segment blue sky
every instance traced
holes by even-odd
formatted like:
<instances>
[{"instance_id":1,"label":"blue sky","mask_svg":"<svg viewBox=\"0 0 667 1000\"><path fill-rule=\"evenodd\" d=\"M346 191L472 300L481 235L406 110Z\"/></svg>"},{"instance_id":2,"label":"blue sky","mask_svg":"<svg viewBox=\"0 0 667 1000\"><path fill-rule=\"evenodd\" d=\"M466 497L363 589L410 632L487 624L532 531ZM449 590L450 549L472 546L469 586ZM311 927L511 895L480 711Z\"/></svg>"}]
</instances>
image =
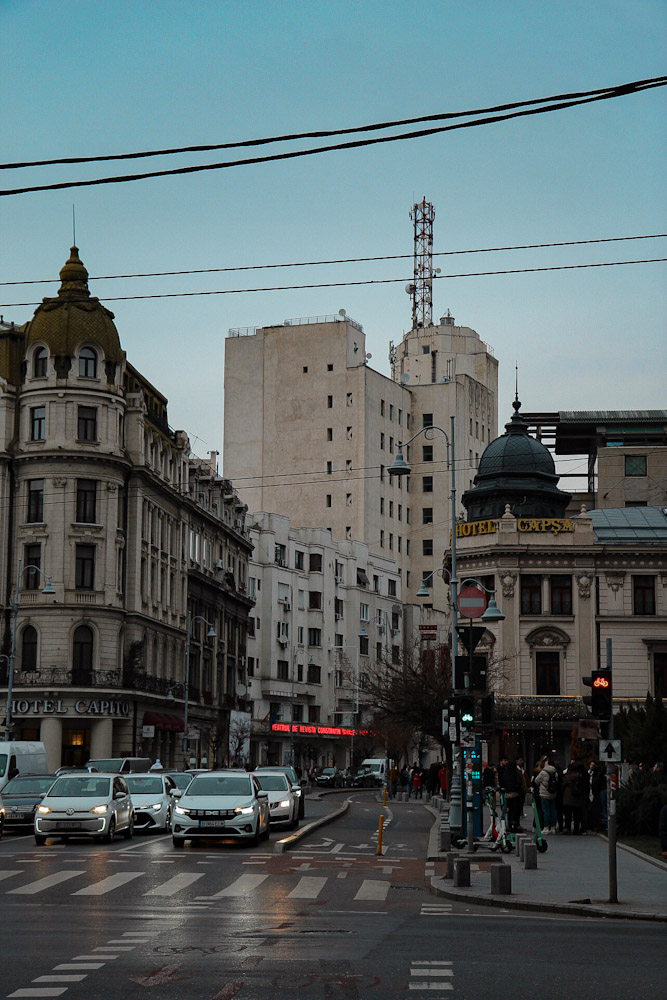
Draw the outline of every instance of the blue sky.
<instances>
[{"instance_id":1,"label":"blue sky","mask_svg":"<svg viewBox=\"0 0 667 1000\"><path fill-rule=\"evenodd\" d=\"M538 3L507 0L392 2L337 0L234 2L0 0L0 122L5 162L169 147L351 125L490 105L615 84L665 73L667 5L661 0ZM532 118L358 150L180 177L0 198L2 281L55 278L69 251L74 203L77 243L91 276L412 253L411 205L424 196L435 205L434 251L667 232L665 176L665 89L658 90ZM437 280L433 313L450 312L490 344L500 363L499 423L510 417L516 360L525 410L665 407L666 318L665 263L608 268ZM198 453L221 446L224 338L229 327L257 326L294 317L347 312L364 325L373 367L388 374L387 347L410 327L410 303L402 281L395 284L110 303L128 359L169 397L171 426L186 428ZM233 274L90 282L98 297L381 278L411 278L410 260ZM446 257L436 260L444 273L584 263L667 256L665 239L626 243ZM218 151L128 163L1 171L0 188L228 159ZM4 319L25 322L33 308L9 305L53 294L56 285L0 286Z\"/></svg>"}]
</instances>

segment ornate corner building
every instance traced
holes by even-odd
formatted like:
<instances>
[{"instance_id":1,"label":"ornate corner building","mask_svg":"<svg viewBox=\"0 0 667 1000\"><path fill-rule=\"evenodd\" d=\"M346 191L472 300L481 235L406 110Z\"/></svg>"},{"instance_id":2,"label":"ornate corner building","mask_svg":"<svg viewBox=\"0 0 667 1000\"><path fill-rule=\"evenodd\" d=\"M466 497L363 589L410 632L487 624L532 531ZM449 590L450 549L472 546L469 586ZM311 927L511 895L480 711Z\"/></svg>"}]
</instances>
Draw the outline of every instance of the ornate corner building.
<instances>
[{"instance_id":1,"label":"ornate corner building","mask_svg":"<svg viewBox=\"0 0 667 1000\"><path fill-rule=\"evenodd\" d=\"M51 765L82 764L89 758L141 754L160 758L166 767L183 762L185 721L191 738L186 756L199 762L227 758L230 712L245 712L247 622L252 602L247 594L248 562L252 547L245 525L245 509L229 482L216 474L216 452L205 460L193 458L187 433L169 427L166 398L126 360L112 313L90 294L86 270L75 246L61 272L58 295L44 300L24 327L0 322L0 694L2 716L10 721L12 738L44 740ZM8 680L13 692L7 712Z\"/></svg>"}]
</instances>

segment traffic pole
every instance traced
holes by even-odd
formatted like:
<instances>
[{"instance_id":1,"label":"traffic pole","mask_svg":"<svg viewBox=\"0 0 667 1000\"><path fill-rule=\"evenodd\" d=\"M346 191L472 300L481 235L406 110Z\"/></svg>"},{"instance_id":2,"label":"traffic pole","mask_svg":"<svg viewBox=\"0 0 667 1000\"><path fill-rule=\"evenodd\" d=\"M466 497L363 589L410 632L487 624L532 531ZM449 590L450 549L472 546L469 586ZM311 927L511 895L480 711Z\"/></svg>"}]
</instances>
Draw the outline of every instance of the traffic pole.
<instances>
[{"instance_id":1,"label":"traffic pole","mask_svg":"<svg viewBox=\"0 0 667 1000\"><path fill-rule=\"evenodd\" d=\"M382 855L382 840L383 828L384 816L380 815L379 819L378 832L377 846L376 855Z\"/></svg>"},{"instance_id":2,"label":"traffic pole","mask_svg":"<svg viewBox=\"0 0 667 1000\"><path fill-rule=\"evenodd\" d=\"M617 771L616 764L608 761L606 765L607 807L608 864L609 880L609 904L618 904L617 875L617 832L616 813ZM606 638L606 665L608 670L612 672L612 638ZM607 738L611 740L614 736L613 705L612 701L608 726Z\"/></svg>"}]
</instances>

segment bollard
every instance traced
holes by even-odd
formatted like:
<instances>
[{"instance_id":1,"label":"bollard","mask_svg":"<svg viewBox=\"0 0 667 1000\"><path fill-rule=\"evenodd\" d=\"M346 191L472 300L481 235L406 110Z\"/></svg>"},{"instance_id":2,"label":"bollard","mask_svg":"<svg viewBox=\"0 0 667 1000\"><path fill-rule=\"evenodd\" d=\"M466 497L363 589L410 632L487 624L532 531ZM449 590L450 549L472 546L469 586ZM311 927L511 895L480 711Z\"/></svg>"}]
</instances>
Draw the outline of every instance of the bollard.
<instances>
[{"instance_id":1,"label":"bollard","mask_svg":"<svg viewBox=\"0 0 667 1000\"><path fill-rule=\"evenodd\" d=\"M468 859L459 857L456 861L454 867L454 887L470 887L470 863Z\"/></svg>"},{"instance_id":2,"label":"bollard","mask_svg":"<svg viewBox=\"0 0 667 1000\"><path fill-rule=\"evenodd\" d=\"M449 829L441 827L439 831L439 850L442 852L447 852L451 851L451 841L452 837L451 832Z\"/></svg>"},{"instance_id":3,"label":"bollard","mask_svg":"<svg viewBox=\"0 0 667 1000\"><path fill-rule=\"evenodd\" d=\"M515 840L516 850L516 855L519 861L523 860L523 850L526 842L533 838L528 838L523 834L516 836Z\"/></svg>"},{"instance_id":4,"label":"bollard","mask_svg":"<svg viewBox=\"0 0 667 1000\"><path fill-rule=\"evenodd\" d=\"M534 843L525 843L523 850L523 854L524 868L527 869L533 870L537 869L537 845Z\"/></svg>"},{"instance_id":5,"label":"bollard","mask_svg":"<svg viewBox=\"0 0 667 1000\"><path fill-rule=\"evenodd\" d=\"M511 867L502 863L499 863L490 865L491 883L490 894L511 894Z\"/></svg>"},{"instance_id":6,"label":"bollard","mask_svg":"<svg viewBox=\"0 0 667 1000\"><path fill-rule=\"evenodd\" d=\"M446 861L447 865L445 878L449 880L453 880L454 874L454 869L455 863L458 858L458 854L455 852L449 852L446 856Z\"/></svg>"},{"instance_id":7,"label":"bollard","mask_svg":"<svg viewBox=\"0 0 667 1000\"><path fill-rule=\"evenodd\" d=\"M439 809L439 803L440 801L437 795L433 795L431 800L431 804L435 809Z\"/></svg>"}]
</instances>

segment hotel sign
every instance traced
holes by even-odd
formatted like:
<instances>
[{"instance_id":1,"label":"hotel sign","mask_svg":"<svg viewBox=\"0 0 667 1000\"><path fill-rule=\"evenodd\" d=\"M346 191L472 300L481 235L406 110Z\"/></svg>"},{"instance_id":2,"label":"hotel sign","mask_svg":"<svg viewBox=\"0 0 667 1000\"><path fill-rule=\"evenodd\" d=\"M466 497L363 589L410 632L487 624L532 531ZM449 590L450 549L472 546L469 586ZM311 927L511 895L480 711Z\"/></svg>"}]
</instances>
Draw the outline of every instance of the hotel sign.
<instances>
[{"instance_id":1,"label":"hotel sign","mask_svg":"<svg viewBox=\"0 0 667 1000\"><path fill-rule=\"evenodd\" d=\"M557 535L563 532L574 532L573 521L568 518L547 518L519 517L517 521L517 531L524 533L548 532ZM456 524L456 539L496 533L498 529L498 520L487 519L470 522L461 522Z\"/></svg>"}]
</instances>

